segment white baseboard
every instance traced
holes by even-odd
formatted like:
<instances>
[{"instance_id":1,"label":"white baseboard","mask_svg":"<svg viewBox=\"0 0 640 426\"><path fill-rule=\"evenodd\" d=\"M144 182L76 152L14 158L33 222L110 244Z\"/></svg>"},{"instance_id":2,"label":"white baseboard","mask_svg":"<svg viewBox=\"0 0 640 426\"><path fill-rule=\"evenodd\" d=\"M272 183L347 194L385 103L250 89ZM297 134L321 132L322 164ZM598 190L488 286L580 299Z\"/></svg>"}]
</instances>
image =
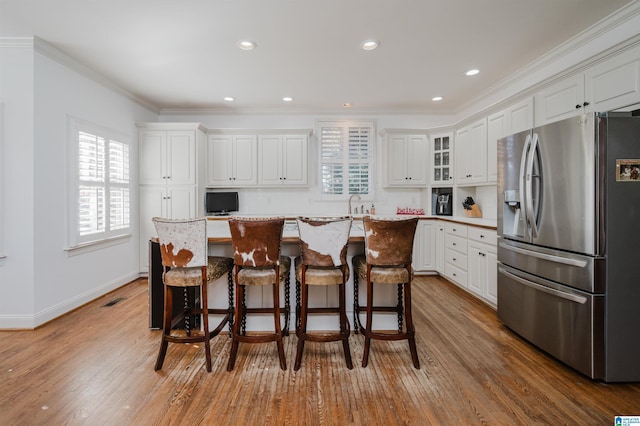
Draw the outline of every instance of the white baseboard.
<instances>
[{"instance_id":1,"label":"white baseboard","mask_svg":"<svg viewBox=\"0 0 640 426\"><path fill-rule=\"evenodd\" d=\"M22 329L31 330L43 324L61 316L118 288L140 277L138 272L131 273L110 281L83 293L75 296L62 302L47 308L33 315L0 315L0 329L9 330L20 330Z\"/></svg>"}]
</instances>

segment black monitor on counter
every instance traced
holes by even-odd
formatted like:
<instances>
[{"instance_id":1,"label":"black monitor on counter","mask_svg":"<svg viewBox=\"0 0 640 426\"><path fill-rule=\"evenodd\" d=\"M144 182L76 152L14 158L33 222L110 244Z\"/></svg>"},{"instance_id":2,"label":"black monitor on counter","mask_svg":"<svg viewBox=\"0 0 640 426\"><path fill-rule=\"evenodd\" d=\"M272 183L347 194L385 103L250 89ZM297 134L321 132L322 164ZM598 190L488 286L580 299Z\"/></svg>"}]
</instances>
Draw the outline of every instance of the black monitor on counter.
<instances>
[{"instance_id":1,"label":"black monitor on counter","mask_svg":"<svg viewBox=\"0 0 640 426\"><path fill-rule=\"evenodd\" d=\"M205 205L207 215L227 215L232 212L237 212L239 209L238 192L206 192Z\"/></svg>"}]
</instances>

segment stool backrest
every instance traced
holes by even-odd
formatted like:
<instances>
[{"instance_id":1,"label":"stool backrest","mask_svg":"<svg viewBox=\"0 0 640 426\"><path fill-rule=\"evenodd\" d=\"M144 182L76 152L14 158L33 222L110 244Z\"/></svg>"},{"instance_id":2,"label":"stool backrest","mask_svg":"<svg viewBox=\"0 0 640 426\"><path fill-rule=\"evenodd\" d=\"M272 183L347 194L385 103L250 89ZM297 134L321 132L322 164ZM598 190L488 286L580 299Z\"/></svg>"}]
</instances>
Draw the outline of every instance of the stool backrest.
<instances>
[{"instance_id":1,"label":"stool backrest","mask_svg":"<svg viewBox=\"0 0 640 426\"><path fill-rule=\"evenodd\" d=\"M347 251L350 231L352 222L351 218L322 219L320 218L304 218L302 217L297 219L297 224L301 246L302 263L309 266L339 266L346 265L347 261Z\"/></svg>"},{"instance_id":2,"label":"stool backrest","mask_svg":"<svg viewBox=\"0 0 640 426\"><path fill-rule=\"evenodd\" d=\"M157 231L160 247L162 262L163 266L173 268L196 267L207 266L208 243L206 232L206 218L201 218L182 220L176 220L154 217L152 220Z\"/></svg>"},{"instance_id":3,"label":"stool backrest","mask_svg":"<svg viewBox=\"0 0 640 426\"><path fill-rule=\"evenodd\" d=\"M279 265L280 249L285 217L270 218L241 218L233 217L228 220L230 229L234 254L234 262L236 266L263 267Z\"/></svg>"},{"instance_id":4,"label":"stool backrest","mask_svg":"<svg viewBox=\"0 0 640 426\"><path fill-rule=\"evenodd\" d=\"M413 245L418 218L398 219L379 219L366 216L363 218L365 235L365 248L366 260L368 264L380 266L403 266L411 263L412 259Z\"/></svg>"}]
</instances>

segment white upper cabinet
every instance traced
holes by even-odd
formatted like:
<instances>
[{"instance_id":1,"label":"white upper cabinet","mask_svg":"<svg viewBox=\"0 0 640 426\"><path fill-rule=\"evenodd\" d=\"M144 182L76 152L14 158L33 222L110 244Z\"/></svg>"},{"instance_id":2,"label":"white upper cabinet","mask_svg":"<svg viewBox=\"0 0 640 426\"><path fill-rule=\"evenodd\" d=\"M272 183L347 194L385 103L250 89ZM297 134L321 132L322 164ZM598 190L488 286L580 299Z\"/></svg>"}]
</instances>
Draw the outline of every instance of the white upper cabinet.
<instances>
[{"instance_id":1,"label":"white upper cabinet","mask_svg":"<svg viewBox=\"0 0 640 426\"><path fill-rule=\"evenodd\" d=\"M451 185L454 177L453 174L453 133L445 133L443 134L435 134L431 136L431 156L432 164L431 183L434 185L444 184Z\"/></svg>"},{"instance_id":2,"label":"white upper cabinet","mask_svg":"<svg viewBox=\"0 0 640 426\"><path fill-rule=\"evenodd\" d=\"M167 184L196 184L196 130L150 130L144 129L139 132L140 168L140 184L162 185Z\"/></svg>"},{"instance_id":3,"label":"white upper cabinet","mask_svg":"<svg viewBox=\"0 0 640 426\"><path fill-rule=\"evenodd\" d=\"M585 74L585 95L593 111L606 111L631 105L640 102L640 46L636 46L627 52L624 52L589 68Z\"/></svg>"},{"instance_id":4,"label":"white upper cabinet","mask_svg":"<svg viewBox=\"0 0 640 426\"><path fill-rule=\"evenodd\" d=\"M258 143L259 151L259 177L258 182L260 186L306 186L308 183L308 135L260 135Z\"/></svg>"},{"instance_id":5,"label":"white upper cabinet","mask_svg":"<svg viewBox=\"0 0 640 426\"><path fill-rule=\"evenodd\" d=\"M425 130L395 129L386 129L380 133L384 138L385 152L385 163L383 169L383 177L384 185L388 187L425 187L428 182L428 140Z\"/></svg>"},{"instance_id":6,"label":"white upper cabinet","mask_svg":"<svg viewBox=\"0 0 640 426\"><path fill-rule=\"evenodd\" d=\"M503 137L532 128L534 124L533 121L533 98L527 98L527 99L488 117L487 124L487 182L492 183L497 182L497 140Z\"/></svg>"},{"instance_id":7,"label":"white upper cabinet","mask_svg":"<svg viewBox=\"0 0 640 426\"><path fill-rule=\"evenodd\" d=\"M227 135L209 134L207 141L207 186L214 187L238 187L255 186L257 183L257 135Z\"/></svg>"},{"instance_id":8,"label":"white upper cabinet","mask_svg":"<svg viewBox=\"0 0 640 426\"><path fill-rule=\"evenodd\" d=\"M466 127L461 128L456 132L455 147L455 157L456 183L459 185L470 185L487 183L487 119L482 119Z\"/></svg>"},{"instance_id":9,"label":"white upper cabinet","mask_svg":"<svg viewBox=\"0 0 640 426\"><path fill-rule=\"evenodd\" d=\"M603 112L631 105L640 102L640 46L635 46L591 66L584 72L572 75L549 86L538 93L535 99L535 124L538 126L587 112Z\"/></svg>"},{"instance_id":10,"label":"white upper cabinet","mask_svg":"<svg viewBox=\"0 0 640 426\"><path fill-rule=\"evenodd\" d=\"M582 74L572 76L558 82L546 88L537 94L535 98L535 112L536 126L564 119L582 113L588 105L584 95L584 74Z\"/></svg>"}]
</instances>

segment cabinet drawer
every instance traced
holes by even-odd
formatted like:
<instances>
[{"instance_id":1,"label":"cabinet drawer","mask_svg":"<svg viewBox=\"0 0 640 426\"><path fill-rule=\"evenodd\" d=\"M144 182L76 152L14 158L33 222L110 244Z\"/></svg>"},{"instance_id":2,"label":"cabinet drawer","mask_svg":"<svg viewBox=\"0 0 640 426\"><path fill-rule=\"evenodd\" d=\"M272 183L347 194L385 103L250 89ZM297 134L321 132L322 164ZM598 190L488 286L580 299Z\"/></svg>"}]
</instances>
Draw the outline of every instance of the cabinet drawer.
<instances>
[{"instance_id":1,"label":"cabinet drawer","mask_svg":"<svg viewBox=\"0 0 640 426\"><path fill-rule=\"evenodd\" d=\"M467 272L449 263L445 264L445 276L449 279L455 282L461 286L465 288L467 287Z\"/></svg>"},{"instance_id":2,"label":"cabinet drawer","mask_svg":"<svg viewBox=\"0 0 640 426\"><path fill-rule=\"evenodd\" d=\"M467 255L456 251L451 249L446 249L446 262L450 264L454 265L464 270L467 270Z\"/></svg>"},{"instance_id":3,"label":"cabinet drawer","mask_svg":"<svg viewBox=\"0 0 640 426\"><path fill-rule=\"evenodd\" d=\"M446 235L446 247L449 249L455 250L461 253L467 254L467 242L465 238L452 235Z\"/></svg>"},{"instance_id":4,"label":"cabinet drawer","mask_svg":"<svg viewBox=\"0 0 640 426\"><path fill-rule=\"evenodd\" d=\"M467 236L467 228L469 228L465 225L458 224L454 223L446 223L445 225L445 229L448 234L455 235L466 238Z\"/></svg>"},{"instance_id":5,"label":"cabinet drawer","mask_svg":"<svg viewBox=\"0 0 640 426\"><path fill-rule=\"evenodd\" d=\"M481 228L473 227L469 227L468 232L468 238L480 242L492 245L497 245L497 236L496 231Z\"/></svg>"}]
</instances>

